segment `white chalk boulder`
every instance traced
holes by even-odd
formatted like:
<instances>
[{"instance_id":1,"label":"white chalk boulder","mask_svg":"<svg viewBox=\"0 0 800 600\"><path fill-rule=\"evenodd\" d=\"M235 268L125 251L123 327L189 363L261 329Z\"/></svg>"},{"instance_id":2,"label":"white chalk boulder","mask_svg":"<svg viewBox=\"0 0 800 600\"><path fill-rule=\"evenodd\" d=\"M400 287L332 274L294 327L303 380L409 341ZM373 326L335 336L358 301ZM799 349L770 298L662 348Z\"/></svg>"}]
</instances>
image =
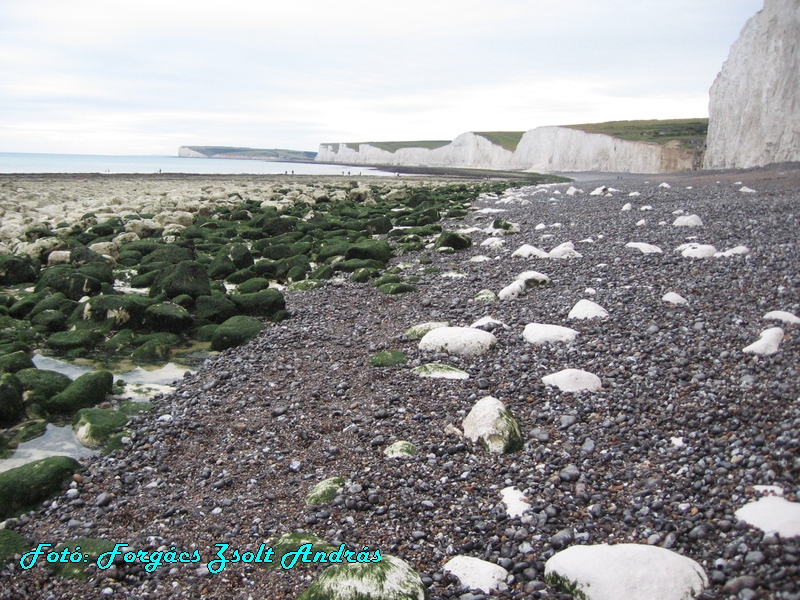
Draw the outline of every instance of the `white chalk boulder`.
<instances>
[{"instance_id":1,"label":"white chalk boulder","mask_svg":"<svg viewBox=\"0 0 800 600\"><path fill-rule=\"evenodd\" d=\"M518 423L502 402L491 396L486 396L477 402L473 407L462 423L464 436L475 442L479 442L483 448L489 452L497 454L506 454L515 452L523 447L523 439Z\"/></svg>"},{"instance_id":2,"label":"white chalk boulder","mask_svg":"<svg viewBox=\"0 0 800 600\"><path fill-rule=\"evenodd\" d=\"M540 285L544 285L550 282L550 278L546 275L536 271L525 271L516 276L515 281L524 281L526 287L530 287Z\"/></svg>"},{"instance_id":3,"label":"white chalk boulder","mask_svg":"<svg viewBox=\"0 0 800 600\"><path fill-rule=\"evenodd\" d=\"M759 340L745 347L741 352L765 355L775 354L778 350L781 342L784 336L784 330L779 327L772 327L761 332Z\"/></svg>"},{"instance_id":4,"label":"white chalk boulder","mask_svg":"<svg viewBox=\"0 0 800 600\"><path fill-rule=\"evenodd\" d=\"M558 387L562 392L574 392L586 390L592 391L601 389L602 385L600 378L589 372L578 369L567 369L542 377L542 381L547 385Z\"/></svg>"},{"instance_id":5,"label":"white chalk boulder","mask_svg":"<svg viewBox=\"0 0 800 600\"><path fill-rule=\"evenodd\" d=\"M788 501L781 497L775 496L765 496L754 502L749 503L735 512L736 517L766 532L776 531L782 537L791 537L800 536L800 503Z\"/></svg>"},{"instance_id":6,"label":"white chalk boulder","mask_svg":"<svg viewBox=\"0 0 800 600\"><path fill-rule=\"evenodd\" d=\"M558 258L563 259L576 258L580 258L583 256L575 250L573 242L569 241L561 244L550 250L549 255L550 258Z\"/></svg>"},{"instance_id":7,"label":"white chalk boulder","mask_svg":"<svg viewBox=\"0 0 800 600\"><path fill-rule=\"evenodd\" d=\"M568 319L583 319L606 318L608 317L608 312L599 305L592 301L584 299L582 299L572 308L568 315Z\"/></svg>"},{"instance_id":8,"label":"white chalk boulder","mask_svg":"<svg viewBox=\"0 0 800 600\"><path fill-rule=\"evenodd\" d=\"M501 300L507 300L516 299L527 287L524 281L516 280L501 290L498 294L498 298Z\"/></svg>"},{"instance_id":9,"label":"white chalk boulder","mask_svg":"<svg viewBox=\"0 0 800 600\"><path fill-rule=\"evenodd\" d=\"M562 342L569 342L575 339L579 332L570 328L556 325L535 323L531 323L525 326L523 333L523 338L528 342L532 344L540 344Z\"/></svg>"},{"instance_id":10,"label":"white chalk boulder","mask_svg":"<svg viewBox=\"0 0 800 600\"><path fill-rule=\"evenodd\" d=\"M673 226L678 227L702 227L703 223L700 217L696 215L692 214L692 215L681 216L677 217L673 223Z\"/></svg>"},{"instance_id":11,"label":"white chalk boulder","mask_svg":"<svg viewBox=\"0 0 800 600\"><path fill-rule=\"evenodd\" d=\"M631 248L636 249L645 254L658 253L662 253L662 249L657 246L641 242L630 242L626 244L626 248Z\"/></svg>"},{"instance_id":12,"label":"white chalk boulder","mask_svg":"<svg viewBox=\"0 0 800 600\"><path fill-rule=\"evenodd\" d=\"M678 294L674 292L668 292L662 297L662 301L670 303L674 305L679 305L688 304L687 300Z\"/></svg>"},{"instance_id":13,"label":"white chalk boulder","mask_svg":"<svg viewBox=\"0 0 800 600\"><path fill-rule=\"evenodd\" d=\"M443 570L452 574L457 577L462 585L472 589L476 589L482 592L487 593L505 586L505 582L509 572L499 565L476 558L461 555L454 557L444 565Z\"/></svg>"},{"instance_id":14,"label":"white chalk boulder","mask_svg":"<svg viewBox=\"0 0 800 600\"><path fill-rule=\"evenodd\" d=\"M781 321L788 324L800 324L800 318L793 314L787 311L771 311L767 313L763 316L763 319L768 320L776 320Z\"/></svg>"},{"instance_id":15,"label":"white chalk boulder","mask_svg":"<svg viewBox=\"0 0 800 600\"><path fill-rule=\"evenodd\" d=\"M496 345L497 341L493 334L477 329L463 327L440 327L432 330L425 334L418 344L421 351L445 352L452 354L464 356L477 356L485 353Z\"/></svg>"},{"instance_id":16,"label":"white chalk boulder","mask_svg":"<svg viewBox=\"0 0 800 600\"><path fill-rule=\"evenodd\" d=\"M526 510L530 509L530 503L525 495L515 486L511 486L503 489L500 492L503 502L506 506L507 515L511 518L517 518L522 516Z\"/></svg>"},{"instance_id":17,"label":"white chalk boulder","mask_svg":"<svg viewBox=\"0 0 800 600\"><path fill-rule=\"evenodd\" d=\"M424 337L429 332L435 329L449 326L449 322L426 322L411 327L404 332L404 335L410 339L418 339Z\"/></svg>"},{"instance_id":18,"label":"white chalk boulder","mask_svg":"<svg viewBox=\"0 0 800 600\"><path fill-rule=\"evenodd\" d=\"M429 595L418 573L411 568L406 562L394 556L383 554L380 562L343 564L327 568L297 600L312 600L322 598L329 600L425 600Z\"/></svg>"},{"instance_id":19,"label":"white chalk boulder","mask_svg":"<svg viewBox=\"0 0 800 600\"><path fill-rule=\"evenodd\" d=\"M611 546L603 544L590 546L573 546L556 554L546 562L544 576L546 582L553 586L590 600L687 600L698 596L708 585L708 579L702 566L692 559L663 548L638 544L620 544Z\"/></svg>"},{"instance_id":20,"label":"white chalk boulder","mask_svg":"<svg viewBox=\"0 0 800 600\"><path fill-rule=\"evenodd\" d=\"M712 245L693 243L687 243L679 246L675 251L680 252L683 257L694 258L706 258L713 257L718 253L716 248Z\"/></svg>"},{"instance_id":21,"label":"white chalk boulder","mask_svg":"<svg viewBox=\"0 0 800 600\"><path fill-rule=\"evenodd\" d=\"M413 373L421 377L445 379L468 379L470 375L466 372L450 365L439 363L428 363L430 364L421 365L412 369Z\"/></svg>"},{"instance_id":22,"label":"white chalk boulder","mask_svg":"<svg viewBox=\"0 0 800 600\"><path fill-rule=\"evenodd\" d=\"M511 256L513 257L528 258L549 258L549 254L534 246L528 244L524 244L513 252Z\"/></svg>"}]
</instances>

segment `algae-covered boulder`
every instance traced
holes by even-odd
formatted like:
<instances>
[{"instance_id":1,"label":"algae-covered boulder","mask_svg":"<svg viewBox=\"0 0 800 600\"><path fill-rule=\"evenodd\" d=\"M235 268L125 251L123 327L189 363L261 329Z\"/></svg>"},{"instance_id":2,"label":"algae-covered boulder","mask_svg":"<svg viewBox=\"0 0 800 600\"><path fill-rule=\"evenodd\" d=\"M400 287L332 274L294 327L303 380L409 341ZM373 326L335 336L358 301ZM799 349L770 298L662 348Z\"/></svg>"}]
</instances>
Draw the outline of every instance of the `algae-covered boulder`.
<instances>
[{"instance_id":1,"label":"algae-covered boulder","mask_svg":"<svg viewBox=\"0 0 800 600\"><path fill-rule=\"evenodd\" d=\"M56 266L44 270L35 288L35 292L40 292L48 288L62 293L69 299L76 301L85 296L93 296L99 294L102 290L102 281L66 266Z\"/></svg>"},{"instance_id":2,"label":"algae-covered boulder","mask_svg":"<svg viewBox=\"0 0 800 600\"><path fill-rule=\"evenodd\" d=\"M240 293L254 293L270 288L270 279L256 277L258 278L250 279L238 285L236 290Z\"/></svg>"},{"instance_id":3,"label":"algae-covered boulder","mask_svg":"<svg viewBox=\"0 0 800 600\"><path fill-rule=\"evenodd\" d=\"M202 296L196 299L195 315L199 319L219 323L223 322L236 314L237 310L237 306L223 294L210 296Z\"/></svg>"},{"instance_id":4,"label":"algae-covered boulder","mask_svg":"<svg viewBox=\"0 0 800 600\"><path fill-rule=\"evenodd\" d=\"M373 260L385 263L389 261L393 255L392 250L388 243L382 240L365 240L350 246L344 255L346 260L355 259Z\"/></svg>"},{"instance_id":5,"label":"algae-covered boulder","mask_svg":"<svg viewBox=\"0 0 800 600\"><path fill-rule=\"evenodd\" d=\"M178 305L170 303L159 303L146 308L144 325L152 331L161 331L173 333L181 333L189 329L192 325L192 317L186 309Z\"/></svg>"},{"instance_id":6,"label":"algae-covered boulder","mask_svg":"<svg viewBox=\"0 0 800 600\"><path fill-rule=\"evenodd\" d=\"M0 519L11 517L23 510L36 504L60 491L64 483L72 477L74 473L81 469L81 465L74 459L64 456L55 456L40 460L0 473Z\"/></svg>"},{"instance_id":7,"label":"algae-covered boulder","mask_svg":"<svg viewBox=\"0 0 800 600\"><path fill-rule=\"evenodd\" d=\"M78 411L73 422L73 429L78 440L86 447L92 447L104 445L114 433L118 429L122 427L128 422L128 418L123 412L107 409L86 408Z\"/></svg>"},{"instance_id":8,"label":"algae-covered boulder","mask_svg":"<svg viewBox=\"0 0 800 600\"><path fill-rule=\"evenodd\" d=\"M62 392L52 397L43 404L43 408L48 411L54 413L71 414L82 408L87 408L95 406L104 400L107 394L111 393L113 385L113 376L111 372L103 370L82 374L76 379Z\"/></svg>"},{"instance_id":9,"label":"algae-covered boulder","mask_svg":"<svg viewBox=\"0 0 800 600\"><path fill-rule=\"evenodd\" d=\"M91 320L97 322L107 322L112 329L123 327L136 329L142 327L147 308L157 302L153 299L133 294L123 295L104 295L91 297L83 306L79 317L84 320ZM76 319L74 314L70 321L72 322Z\"/></svg>"},{"instance_id":10,"label":"algae-covered boulder","mask_svg":"<svg viewBox=\"0 0 800 600\"><path fill-rule=\"evenodd\" d=\"M32 319L42 312L52 310L58 311L68 317L77 305L76 301L68 299L63 293L58 292L44 298L36 304L32 310L28 313L27 318Z\"/></svg>"},{"instance_id":11,"label":"algae-covered boulder","mask_svg":"<svg viewBox=\"0 0 800 600\"><path fill-rule=\"evenodd\" d=\"M294 532L282 535L270 545L274 551L271 563L264 563L258 565L266 569L273 569L281 566L285 555L290 554L297 556L295 553L302 547L306 545L310 545L313 553L320 552L330 553L338 549L322 539L311 533L303 532ZM304 563L301 560L294 564L293 568L303 567ZM287 560L286 565L294 558L291 555Z\"/></svg>"},{"instance_id":12,"label":"algae-covered boulder","mask_svg":"<svg viewBox=\"0 0 800 600\"><path fill-rule=\"evenodd\" d=\"M226 253L218 255L209 265L207 271L210 278L220 280L226 279L228 277L238 270L232 260Z\"/></svg>"},{"instance_id":13,"label":"algae-covered boulder","mask_svg":"<svg viewBox=\"0 0 800 600\"><path fill-rule=\"evenodd\" d=\"M254 316L271 317L281 310L285 310L285 300L282 293L276 289L273 288L249 294L235 294L230 296L230 300L236 305L238 312L250 316Z\"/></svg>"},{"instance_id":14,"label":"algae-covered boulder","mask_svg":"<svg viewBox=\"0 0 800 600\"><path fill-rule=\"evenodd\" d=\"M377 367L389 367L407 363L407 358L404 353L397 351L390 350L388 351L384 351L370 357L369 361L372 366Z\"/></svg>"},{"instance_id":15,"label":"algae-covered boulder","mask_svg":"<svg viewBox=\"0 0 800 600\"><path fill-rule=\"evenodd\" d=\"M5 286L36 282L38 274L37 270L30 256L26 255L17 256L15 255L5 254L0 256L0 285Z\"/></svg>"},{"instance_id":16,"label":"algae-covered boulder","mask_svg":"<svg viewBox=\"0 0 800 600\"><path fill-rule=\"evenodd\" d=\"M421 377L447 379L469 379L469 373L447 364L437 363L429 363L413 368L412 372Z\"/></svg>"},{"instance_id":17,"label":"algae-covered boulder","mask_svg":"<svg viewBox=\"0 0 800 600\"><path fill-rule=\"evenodd\" d=\"M14 531L7 529L2 529L0 532L0 567L11 559L17 554L23 554L31 548L32 544L25 538Z\"/></svg>"},{"instance_id":18,"label":"algae-covered boulder","mask_svg":"<svg viewBox=\"0 0 800 600\"><path fill-rule=\"evenodd\" d=\"M311 488L305 499L306 505L311 506L330 503L342 489L345 479L344 477L332 477L321 481Z\"/></svg>"},{"instance_id":19,"label":"algae-covered boulder","mask_svg":"<svg viewBox=\"0 0 800 600\"><path fill-rule=\"evenodd\" d=\"M150 339L134 350L133 355L133 359L136 364L150 364L165 363L171 358L171 348L161 340L157 339Z\"/></svg>"},{"instance_id":20,"label":"algae-covered boulder","mask_svg":"<svg viewBox=\"0 0 800 600\"><path fill-rule=\"evenodd\" d=\"M390 295L394 295L414 292L418 289L409 284L405 283L387 283L382 285L378 286L378 290L385 294Z\"/></svg>"},{"instance_id":21,"label":"algae-covered boulder","mask_svg":"<svg viewBox=\"0 0 800 600\"><path fill-rule=\"evenodd\" d=\"M259 333L263 330L264 325L254 318L242 315L238 315L230 318L221 324L214 332L211 339L211 350L220 351L225 349L242 345L257 337Z\"/></svg>"},{"instance_id":22,"label":"algae-covered boulder","mask_svg":"<svg viewBox=\"0 0 800 600\"><path fill-rule=\"evenodd\" d=\"M5 373L0 376L0 427L8 427L17 423L25 416L25 407L23 401L23 387L16 375L9 373Z\"/></svg>"},{"instance_id":23,"label":"algae-covered boulder","mask_svg":"<svg viewBox=\"0 0 800 600\"><path fill-rule=\"evenodd\" d=\"M211 289L209 275L204 267L195 261L186 260L172 266L165 271L153 282L149 296L154 297L161 293L172 299L185 294L195 299L201 296L211 294Z\"/></svg>"},{"instance_id":24,"label":"algae-covered boulder","mask_svg":"<svg viewBox=\"0 0 800 600\"><path fill-rule=\"evenodd\" d=\"M81 329L55 333L46 339L46 345L55 351L64 353L79 349L86 350L90 350L104 338L103 334L99 331L87 329Z\"/></svg>"},{"instance_id":25,"label":"algae-covered boulder","mask_svg":"<svg viewBox=\"0 0 800 600\"><path fill-rule=\"evenodd\" d=\"M435 246L437 249L443 247L449 247L456 250L465 249L472 245L472 240L468 236L450 231L443 231L436 240Z\"/></svg>"},{"instance_id":26,"label":"algae-covered boulder","mask_svg":"<svg viewBox=\"0 0 800 600\"><path fill-rule=\"evenodd\" d=\"M7 373L15 373L23 369L35 368L36 367L26 351L18 351L12 353L0 356L0 372Z\"/></svg>"},{"instance_id":27,"label":"algae-covered boulder","mask_svg":"<svg viewBox=\"0 0 800 600\"><path fill-rule=\"evenodd\" d=\"M427 322L415 325L407 329L403 334L410 339L418 339L424 337L426 334L434 329L448 327L450 326L449 322Z\"/></svg>"},{"instance_id":28,"label":"algae-covered boulder","mask_svg":"<svg viewBox=\"0 0 800 600\"><path fill-rule=\"evenodd\" d=\"M48 332L57 332L64 331L67 326L67 317L61 312L54 310L46 310L41 312L31 319L32 325L41 327Z\"/></svg>"},{"instance_id":29,"label":"algae-covered boulder","mask_svg":"<svg viewBox=\"0 0 800 600\"><path fill-rule=\"evenodd\" d=\"M491 396L486 396L475 404L462 423L464 435L474 442L479 441L482 447L486 450L493 453L512 453L523 447L523 439L518 423L502 402Z\"/></svg>"},{"instance_id":30,"label":"algae-covered boulder","mask_svg":"<svg viewBox=\"0 0 800 600\"><path fill-rule=\"evenodd\" d=\"M384 449L383 454L390 458L395 457L408 457L416 455L416 446L410 442L402 440L398 440Z\"/></svg>"},{"instance_id":31,"label":"algae-covered boulder","mask_svg":"<svg viewBox=\"0 0 800 600\"><path fill-rule=\"evenodd\" d=\"M426 600L429 596L427 590L420 577L405 561L390 555L382 555L380 562L344 564L331 567L325 570L297 600Z\"/></svg>"},{"instance_id":32,"label":"algae-covered boulder","mask_svg":"<svg viewBox=\"0 0 800 600\"><path fill-rule=\"evenodd\" d=\"M41 404L46 402L56 395L66 390L72 382L70 378L64 374L49 370L43 369L33 368L22 369L15 374L23 387L23 400L26 405L33 404Z\"/></svg>"},{"instance_id":33,"label":"algae-covered boulder","mask_svg":"<svg viewBox=\"0 0 800 600\"><path fill-rule=\"evenodd\" d=\"M85 568L90 564L96 564L99 557L115 549L115 542L101 539L81 537L63 542L54 547L46 550L61 553L67 548L72 552L77 551L85 556L84 562L73 563L67 562L44 563L46 568L52 571L57 575L66 578L84 581L89 578L89 573Z\"/></svg>"}]
</instances>

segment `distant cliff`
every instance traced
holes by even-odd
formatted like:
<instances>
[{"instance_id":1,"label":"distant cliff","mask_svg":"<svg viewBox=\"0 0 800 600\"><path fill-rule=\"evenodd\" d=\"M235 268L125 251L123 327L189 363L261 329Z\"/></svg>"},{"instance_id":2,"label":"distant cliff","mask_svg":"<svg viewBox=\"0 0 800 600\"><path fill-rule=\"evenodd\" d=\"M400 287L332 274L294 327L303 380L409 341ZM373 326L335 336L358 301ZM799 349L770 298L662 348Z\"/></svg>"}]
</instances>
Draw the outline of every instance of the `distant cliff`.
<instances>
[{"instance_id":1,"label":"distant cliff","mask_svg":"<svg viewBox=\"0 0 800 600\"><path fill-rule=\"evenodd\" d=\"M710 121L704 167L709 169L724 168L746 168L787 161L800 161L800 0L765 0L764 8L747 22L710 90L709 114Z\"/></svg>"},{"instance_id":2,"label":"distant cliff","mask_svg":"<svg viewBox=\"0 0 800 600\"><path fill-rule=\"evenodd\" d=\"M391 143L321 144L316 160L322 162L401 166L453 167L544 172L559 171L590 171L651 173L687 170L697 167L697 153L683 147L680 142L660 144L625 140L602 134L590 133L566 127L539 127L519 135L517 144L500 142L501 131L492 135L468 132L460 135L451 142L435 142L419 143L418 147L395 143L396 150Z\"/></svg>"},{"instance_id":3,"label":"distant cliff","mask_svg":"<svg viewBox=\"0 0 800 600\"><path fill-rule=\"evenodd\" d=\"M250 159L272 161L308 162L315 160L316 152L281 149L260 149L241 147L211 146L181 146L178 151L178 156L186 158L217 158L240 159Z\"/></svg>"}]
</instances>

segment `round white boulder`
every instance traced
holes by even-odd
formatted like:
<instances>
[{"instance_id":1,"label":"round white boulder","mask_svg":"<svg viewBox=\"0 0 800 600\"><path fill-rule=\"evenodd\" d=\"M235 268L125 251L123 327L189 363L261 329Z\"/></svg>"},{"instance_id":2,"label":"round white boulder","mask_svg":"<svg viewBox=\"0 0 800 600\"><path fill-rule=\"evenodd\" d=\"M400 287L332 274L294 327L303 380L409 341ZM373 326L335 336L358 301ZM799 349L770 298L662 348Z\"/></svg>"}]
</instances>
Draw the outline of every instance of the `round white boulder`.
<instances>
[{"instance_id":1,"label":"round white boulder","mask_svg":"<svg viewBox=\"0 0 800 600\"><path fill-rule=\"evenodd\" d=\"M688 304L687 300L678 294L674 292L668 292L662 297L662 301L670 303L676 305Z\"/></svg>"},{"instance_id":2,"label":"round white boulder","mask_svg":"<svg viewBox=\"0 0 800 600\"><path fill-rule=\"evenodd\" d=\"M464 356L475 356L483 354L495 346L497 341L494 335L479 329L464 327L444 327L430 330L420 341L419 347L422 351L445 352L452 354Z\"/></svg>"},{"instance_id":3,"label":"round white boulder","mask_svg":"<svg viewBox=\"0 0 800 600\"><path fill-rule=\"evenodd\" d=\"M462 585L474 589L487 593L504 585L509 572L496 564L473 557L463 556L455 556L444 565L443 570L451 573L457 577Z\"/></svg>"},{"instance_id":4,"label":"round white boulder","mask_svg":"<svg viewBox=\"0 0 800 600\"><path fill-rule=\"evenodd\" d=\"M788 501L781 497L775 496L761 497L758 501L749 503L735 512L736 517L766 532L777 531L781 537L791 537L800 536L800 503Z\"/></svg>"},{"instance_id":5,"label":"round white boulder","mask_svg":"<svg viewBox=\"0 0 800 600\"><path fill-rule=\"evenodd\" d=\"M564 590L577 589L583 597L593 600L684 600L698 596L708 585L708 579L702 566L692 559L663 548L638 544L620 544L611 546L604 544L591 546L573 546L556 554L546 562L544 577L547 582Z\"/></svg>"},{"instance_id":6,"label":"round white boulder","mask_svg":"<svg viewBox=\"0 0 800 600\"><path fill-rule=\"evenodd\" d=\"M608 317L608 312L599 305L592 301L583 299L576 303L576 304L568 314L568 319L585 319L604 318Z\"/></svg>"},{"instance_id":7,"label":"round white boulder","mask_svg":"<svg viewBox=\"0 0 800 600\"><path fill-rule=\"evenodd\" d=\"M568 392L575 392L585 390L597 390L601 389L602 385L600 378L593 374L583 370L577 369L567 369L542 377L542 381L547 385L558 387L561 391Z\"/></svg>"},{"instance_id":8,"label":"round white boulder","mask_svg":"<svg viewBox=\"0 0 800 600\"><path fill-rule=\"evenodd\" d=\"M638 250L644 254L657 253L662 253L662 249L657 246L641 242L630 242L625 245L629 248L633 248Z\"/></svg>"},{"instance_id":9,"label":"round white boulder","mask_svg":"<svg viewBox=\"0 0 800 600\"><path fill-rule=\"evenodd\" d=\"M787 311L779 311L771 311L767 313L763 316L763 319L768 320L776 320L781 321L785 323L792 324L800 324L800 318L793 314Z\"/></svg>"},{"instance_id":10,"label":"round white boulder","mask_svg":"<svg viewBox=\"0 0 800 600\"><path fill-rule=\"evenodd\" d=\"M513 257L530 258L532 257L537 258L549 258L548 254L540 249L528 244L524 244L513 252L511 256Z\"/></svg>"},{"instance_id":11,"label":"round white boulder","mask_svg":"<svg viewBox=\"0 0 800 600\"><path fill-rule=\"evenodd\" d=\"M761 332L759 340L744 348L741 352L765 355L770 355L776 353L784 336L784 330L779 327L772 327Z\"/></svg>"},{"instance_id":12,"label":"round white boulder","mask_svg":"<svg viewBox=\"0 0 800 600\"><path fill-rule=\"evenodd\" d=\"M523 333L523 338L528 342L534 344L541 344L559 342L568 342L574 340L579 332L573 329L556 325L535 323L531 323L525 326Z\"/></svg>"},{"instance_id":13,"label":"round white boulder","mask_svg":"<svg viewBox=\"0 0 800 600\"><path fill-rule=\"evenodd\" d=\"M672 226L679 227L702 227L703 223L700 217L694 214L692 215L680 216L675 219Z\"/></svg>"}]
</instances>

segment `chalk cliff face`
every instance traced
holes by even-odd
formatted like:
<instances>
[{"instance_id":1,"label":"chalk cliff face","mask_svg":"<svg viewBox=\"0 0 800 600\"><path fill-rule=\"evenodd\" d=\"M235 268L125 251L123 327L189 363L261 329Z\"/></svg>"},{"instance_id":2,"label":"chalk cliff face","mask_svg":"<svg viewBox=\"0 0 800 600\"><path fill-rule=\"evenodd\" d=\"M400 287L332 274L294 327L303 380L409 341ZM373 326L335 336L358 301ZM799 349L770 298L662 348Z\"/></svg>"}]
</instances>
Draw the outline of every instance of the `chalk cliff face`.
<instances>
[{"instance_id":1,"label":"chalk cliff face","mask_svg":"<svg viewBox=\"0 0 800 600\"><path fill-rule=\"evenodd\" d=\"M356 149L343 144L321 144L316 160L322 162L400 166L454 167L502 170L527 170L539 172L562 171L594 171L648 173L666 172L693 169L694 154L675 146L622 140L601 134L594 134L563 127L540 127L526 132L513 152L494 144L482 136L471 133L461 134L448 145L436 149L416 148L402 148L393 153L363 143Z\"/></svg>"},{"instance_id":2,"label":"chalk cliff face","mask_svg":"<svg viewBox=\"0 0 800 600\"><path fill-rule=\"evenodd\" d=\"M722 168L746 168L787 161L800 161L800 0L765 0L764 8L747 22L710 90L709 114L710 118L704 167L709 169Z\"/></svg>"},{"instance_id":3,"label":"chalk cliff face","mask_svg":"<svg viewBox=\"0 0 800 600\"><path fill-rule=\"evenodd\" d=\"M208 157L185 146L179 147L178 156L188 158L206 158Z\"/></svg>"}]
</instances>

